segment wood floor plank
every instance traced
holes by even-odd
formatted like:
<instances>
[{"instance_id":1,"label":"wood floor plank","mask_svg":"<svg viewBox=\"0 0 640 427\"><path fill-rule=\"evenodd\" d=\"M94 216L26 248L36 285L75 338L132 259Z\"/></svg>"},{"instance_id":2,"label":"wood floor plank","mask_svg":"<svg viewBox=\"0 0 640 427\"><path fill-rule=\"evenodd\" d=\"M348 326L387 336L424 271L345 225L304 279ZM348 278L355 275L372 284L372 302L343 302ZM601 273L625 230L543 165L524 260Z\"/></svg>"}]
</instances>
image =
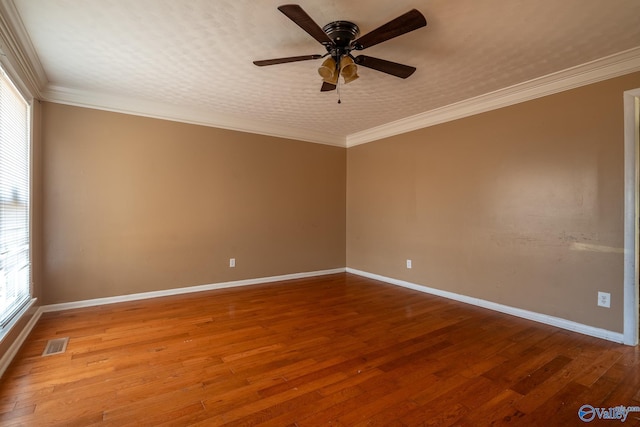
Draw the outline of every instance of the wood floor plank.
<instances>
[{"instance_id":1,"label":"wood floor plank","mask_svg":"<svg viewBox=\"0 0 640 427\"><path fill-rule=\"evenodd\" d=\"M550 361L513 385L510 388L518 393L525 395L555 374L572 360L565 356L560 355Z\"/></svg>"},{"instance_id":2,"label":"wood floor plank","mask_svg":"<svg viewBox=\"0 0 640 427\"><path fill-rule=\"evenodd\" d=\"M526 415L515 408L514 403L520 399L521 395L509 389L498 393L490 400L475 410L466 413L461 420L462 425L484 426L515 425L538 425L534 422L530 423L526 418Z\"/></svg>"},{"instance_id":3,"label":"wood floor plank","mask_svg":"<svg viewBox=\"0 0 640 427\"><path fill-rule=\"evenodd\" d=\"M582 400L582 396L587 389L584 385L574 382L570 382L557 392L553 394L552 398L545 400L543 404L539 406L533 411L529 412L527 416L531 418L531 421L541 425L570 425L576 423L576 416L562 409L567 406L574 407L579 407L586 403Z\"/></svg>"},{"instance_id":4,"label":"wood floor plank","mask_svg":"<svg viewBox=\"0 0 640 427\"><path fill-rule=\"evenodd\" d=\"M600 353L598 357L594 360L590 366L584 370L576 380L577 383L582 384L586 386L590 386L596 382L603 375L619 360L622 355L620 352L613 350L607 350Z\"/></svg>"},{"instance_id":5,"label":"wood floor plank","mask_svg":"<svg viewBox=\"0 0 640 427\"><path fill-rule=\"evenodd\" d=\"M640 405L640 349L592 338L346 273L48 313L44 314L0 381L0 426L181 426L185 425L270 426L438 426L525 425L583 425L576 413L583 403L599 407ZM48 339L70 337L65 354L41 357ZM640 421L632 417L625 425L638 425Z\"/></svg>"}]
</instances>

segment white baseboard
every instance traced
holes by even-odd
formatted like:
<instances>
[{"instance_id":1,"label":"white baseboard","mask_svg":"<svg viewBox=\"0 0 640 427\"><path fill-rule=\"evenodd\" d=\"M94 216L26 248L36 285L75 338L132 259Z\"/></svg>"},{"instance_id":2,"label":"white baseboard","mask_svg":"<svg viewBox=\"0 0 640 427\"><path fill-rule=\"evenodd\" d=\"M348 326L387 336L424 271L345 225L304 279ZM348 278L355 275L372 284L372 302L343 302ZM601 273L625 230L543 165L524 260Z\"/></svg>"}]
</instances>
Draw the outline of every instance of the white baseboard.
<instances>
[{"instance_id":1,"label":"white baseboard","mask_svg":"<svg viewBox=\"0 0 640 427\"><path fill-rule=\"evenodd\" d=\"M30 333L39 319L42 313L42 307L38 307L20 333L5 353L0 359L0 378L1 378ZM36 299L33 299L30 305L34 304Z\"/></svg>"},{"instance_id":2,"label":"white baseboard","mask_svg":"<svg viewBox=\"0 0 640 427\"><path fill-rule=\"evenodd\" d=\"M622 333L607 330L552 316L500 304L493 302L424 286L401 280L387 277L351 268L346 268L346 272L358 275L391 284L438 296L489 309L503 313L519 317L571 331L619 343L624 343L624 337Z\"/></svg>"},{"instance_id":3,"label":"white baseboard","mask_svg":"<svg viewBox=\"0 0 640 427\"><path fill-rule=\"evenodd\" d=\"M80 308L146 299L205 291L258 284L311 277L346 272L345 268L333 269L274 276L225 282L170 289L158 291L154 291L109 297L55 304L46 305L41 307L43 312L47 312L60 311L69 309Z\"/></svg>"}]
</instances>

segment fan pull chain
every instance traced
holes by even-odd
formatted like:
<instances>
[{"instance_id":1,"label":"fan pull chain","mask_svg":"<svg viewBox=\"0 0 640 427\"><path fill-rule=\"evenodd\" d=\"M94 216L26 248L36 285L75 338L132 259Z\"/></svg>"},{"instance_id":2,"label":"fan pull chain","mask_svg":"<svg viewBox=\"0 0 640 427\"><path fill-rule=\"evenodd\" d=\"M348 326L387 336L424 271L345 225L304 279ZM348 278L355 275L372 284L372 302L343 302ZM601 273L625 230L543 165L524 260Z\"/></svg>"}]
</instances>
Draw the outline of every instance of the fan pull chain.
<instances>
[{"instance_id":1,"label":"fan pull chain","mask_svg":"<svg viewBox=\"0 0 640 427\"><path fill-rule=\"evenodd\" d=\"M338 99L337 103L340 104L341 104L340 88L341 86L340 82L338 79L337 86L337 91Z\"/></svg>"}]
</instances>

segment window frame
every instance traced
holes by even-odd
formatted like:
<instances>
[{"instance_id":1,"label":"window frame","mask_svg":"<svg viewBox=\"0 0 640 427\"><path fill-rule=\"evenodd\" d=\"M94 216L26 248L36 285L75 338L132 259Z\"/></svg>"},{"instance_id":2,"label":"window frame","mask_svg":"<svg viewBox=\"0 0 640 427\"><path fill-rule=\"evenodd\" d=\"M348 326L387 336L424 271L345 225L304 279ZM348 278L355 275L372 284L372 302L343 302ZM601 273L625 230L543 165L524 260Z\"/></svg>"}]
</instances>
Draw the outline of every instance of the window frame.
<instances>
[{"instance_id":1,"label":"window frame","mask_svg":"<svg viewBox=\"0 0 640 427\"><path fill-rule=\"evenodd\" d=\"M8 311L9 315L3 319L4 315L0 316L0 342L4 339L24 315L36 302L34 295L33 264L33 139L34 125L33 98L29 93L25 91L21 80L15 77L15 73L12 73L13 69L10 65L0 60L0 78L7 81L13 91L24 101L26 108L26 133L27 153L27 177L28 181L27 186L27 227L28 261L27 266L28 270L28 295Z\"/></svg>"}]
</instances>

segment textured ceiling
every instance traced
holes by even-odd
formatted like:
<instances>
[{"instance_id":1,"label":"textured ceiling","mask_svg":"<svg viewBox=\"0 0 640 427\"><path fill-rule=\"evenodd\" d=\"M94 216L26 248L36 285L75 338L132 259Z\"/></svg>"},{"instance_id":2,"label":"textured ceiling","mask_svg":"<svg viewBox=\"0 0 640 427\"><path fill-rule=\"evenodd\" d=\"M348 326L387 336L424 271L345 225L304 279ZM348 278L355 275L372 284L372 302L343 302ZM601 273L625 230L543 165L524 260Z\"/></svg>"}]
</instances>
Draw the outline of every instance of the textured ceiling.
<instances>
[{"instance_id":1,"label":"textured ceiling","mask_svg":"<svg viewBox=\"0 0 640 427\"><path fill-rule=\"evenodd\" d=\"M338 105L336 92L320 93L319 60L262 67L253 66L252 60L322 53L324 48L276 9L283 0L46 0L1 0L18 11L11 19L13 28L26 30L22 43L39 63L46 77L42 92L55 101L55 93L73 93L87 105L106 108L108 103L130 103L132 110L145 115L144 106L165 106L198 113L200 118L209 115L219 123L227 119L234 127L286 129L322 136L317 139L344 141L349 135L537 78L640 46L640 0L487 0L376 1L301 0L297 3L321 26L335 20L351 20L359 26L362 35L415 7L425 15L428 26L365 50L364 54L418 67L414 75L405 80L360 67L360 79L341 87L342 104Z\"/></svg>"}]
</instances>

